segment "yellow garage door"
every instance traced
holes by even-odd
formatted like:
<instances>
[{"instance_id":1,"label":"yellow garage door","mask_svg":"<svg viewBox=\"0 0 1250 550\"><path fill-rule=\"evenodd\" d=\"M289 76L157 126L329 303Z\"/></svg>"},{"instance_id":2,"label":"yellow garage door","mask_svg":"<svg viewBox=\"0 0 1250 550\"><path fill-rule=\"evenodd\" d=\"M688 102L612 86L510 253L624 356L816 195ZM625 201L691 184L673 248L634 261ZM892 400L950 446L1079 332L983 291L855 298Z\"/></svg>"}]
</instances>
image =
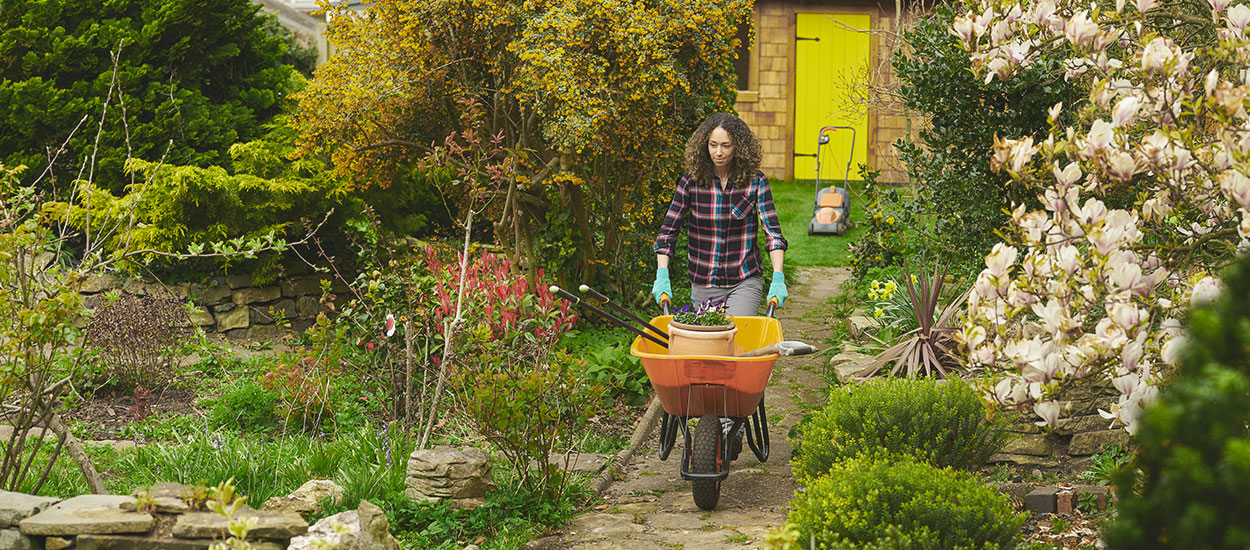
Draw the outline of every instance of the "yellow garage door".
<instances>
[{"instance_id":1,"label":"yellow garage door","mask_svg":"<svg viewBox=\"0 0 1250 550\"><path fill-rule=\"evenodd\" d=\"M864 14L797 14L796 35L795 113L794 134L795 167L794 178L799 179L814 179L815 173L818 132L824 126L848 126L856 129L850 177L857 180L858 164L867 162L867 147L868 129L866 109L852 102L852 85L863 81L867 73L869 58L869 34L854 29L866 31L871 28L871 16ZM852 139L849 131L832 132L830 142L820 149L820 179L841 181L852 149Z\"/></svg>"}]
</instances>

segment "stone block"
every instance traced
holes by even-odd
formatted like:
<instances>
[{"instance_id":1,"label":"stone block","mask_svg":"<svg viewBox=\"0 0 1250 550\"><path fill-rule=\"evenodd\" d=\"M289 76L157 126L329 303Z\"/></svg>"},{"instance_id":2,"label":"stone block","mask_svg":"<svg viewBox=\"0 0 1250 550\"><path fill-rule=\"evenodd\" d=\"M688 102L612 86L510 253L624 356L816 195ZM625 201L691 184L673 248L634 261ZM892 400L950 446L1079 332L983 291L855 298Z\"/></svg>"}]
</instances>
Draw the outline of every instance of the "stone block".
<instances>
[{"instance_id":1,"label":"stone block","mask_svg":"<svg viewBox=\"0 0 1250 550\"><path fill-rule=\"evenodd\" d=\"M170 296L172 293L166 289L164 285L158 282L148 282L132 279L124 282L122 289L123 293L133 295L158 296Z\"/></svg>"},{"instance_id":2,"label":"stone block","mask_svg":"<svg viewBox=\"0 0 1250 550\"><path fill-rule=\"evenodd\" d=\"M299 318L307 318L314 317L323 309L319 299L313 296L301 296L295 300L295 316Z\"/></svg>"},{"instance_id":3,"label":"stone block","mask_svg":"<svg viewBox=\"0 0 1250 550\"><path fill-rule=\"evenodd\" d=\"M289 297L306 296L320 296L322 292L321 287L321 279L314 277L300 277L278 282L283 296Z\"/></svg>"},{"instance_id":4,"label":"stone block","mask_svg":"<svg viewBox=\"0 0 1250 550\"><path fill-rule=\"evenodd\" d=\"M1050 443L1044 434L1021 434L1009 441L999 452L1006 454L1026 455L1035 456L1051 456L1053 453Z\"/></svg>"},{"instance_id":5,"label":"stone block","mask_svg":"<svg viewBox=\"0 0 1250 550\"><path fill-rule=\"evenodd\" d=\"M94 276L89 276L84 280L82 291L85 293L92 294L120 288L122 287L122 280L117 277L109 275L96 275Z\"/></svg>"},{"instance_id":6,"label":"stone block","mask_svg":"<svg viewBox=\"0 0 1250 550\"><path fill-rule=\"evenodd\" d=\"M244 339L248 337L248 329L242 328L225 331L221 331L220 333L228 338L236 340L240 340Z\"/></svg>"},{"instance_id":7,"label":"stone block","mask_svg":"<svg viewBox=\"0 0 1250 550\"><path fill-rule=\"evenodd\" d=\"M249 533L249 537L271 540L285 540L307 533L308 523L297 513L290 511L258 511L245 506L236 513L237 518L256 518L256 525ZM179 515L171 533L176 538L210 538L217 537L226 530L228 523L225 517L213 512L193 512Z\"/></svg>"},{"instance_id":8,"label":"stone block","mask_svg":"<svg viewBox=\"0 0 1250 550\"><path fill-rule=\"evenodd\" d=\"M181 539L162 537L119 535L82 535L77 538L77 550L208 550L213 543L221 541L210 539ZM253 550L284 550L284 545L273 542L249 540L249 544Z\"/></svg>"},{"instance_id":9,"label":"stone block","mask_svg":"<svg viewBox=\"0 0 1250 550\"><path fill-rule=\"evenodd\" d=\"M1033 513L1056 513L1056 496L1059 490L1054 487L1040 487L1035 489L1025 496L1025 508Z\"/></svg>"},{"instance_id":10,"label":"stone block","mask_svg":"<svg viewBox=\"0 0 1250 550\"><path fill-rule=\"evenodd\" d=\"M52 497L29 495L24 493L12 492L0 490L0 528L14 527L22 520L41 512L60 500ZM5 426L12 432L11 427ZM4 440L9 439L5 436Z\"/></svg>"},{"instance_id":11,"label":"stone block","mask_svg":"<svg viewBox=\"0 0 1250 550\"><path fill-rule=\"evenodd\" d=\"M328 498L335 502L341 501L344 492L344 488L330 480L309 480L289 495L272 497L263 504L262 509L267 511L290 510L305 516L310 515L320 514L322 510L322 502Z\"/></svg>"},{"instance_id":12,"label":"stone block","mask_svg":"<svg viewBox=\"0 0 1250 550\"><path fill-rule=\"evenodd\" d=\"M1067 453L1073 456L1080 456L1096 454L1112 444L1116 444L1122 447L1128 446L1130 439L1129 435L1124 429L1115 429L1073 434Z\"/></svg>"},{"instance_id":13,"label":"stone block","mask_svg":"<svg viewBox=\"0 0 1250 550\"><path fill-rule=\"evenodd\" d=\"M283 329L277 325L271 324L253 324L247 329L246 336L248 340L258 341L275 339L283 334Z\"/></svg>"},{"instance_id":14,"label":"stone block","mask_svg":"<svg viewBox=\"0 0 1250 550\"><path fill-rule=\"evenodd\" d=\"M46 537L44 541L44 550L64 550L73 547L75 543L75 539L60 537Z\"/></svg>"},{"instance_id":15,"label":"stone block","mask_svg":"<svg viewBox=\"0 0 1250 550\"><path fill-rule=\"evenodd\" d=\"M159 482L150 486L137 488L132 492L132 496L149 495L156 503L156 512L177 514L186 512L190 509L183 499L190 492L190 488L185 485L174 482ZM134 510L137 503L133 501L121 504L123 509Z\"/></svg>"},{"instance_id":16,"label":"stone block","mask_svg":"<svg viewBox=\"0 0 1250 550\"><path fill-rule=\"evenodd\" d=\"M252 323L274 323L279 316L287 320L292 319L296 317L296 304L295 300L288 298L284 298L266 306L265 305L253 306L251 317Z\"/></svg>"},{"instance_id":17,"label":"stone block","mask_svg":"<svg viewBox=\"0 0 1250 550\"><path fill-rule=\"evenodd\" d=\"M231 296L231 290L228 285L223 282L221 283L199 287L199 299L198 303L202 305L216 305L228 301Z\"/></svg>"},{"instance_id":18,"label":"stone block","mask_svg":"<svg viewBox=\"0 0 1250 550\"><path fill-rule=\"evenodd\" d=\"M151 531L155 524L155 520L151 515L121 510L121 503L128 501L133 501L133 497L113 495L81 495L60 502L35 515L23 520L18 524L22 533L28 535L55 536L69 536L88 534L144 533Z\"/></svg>"},{"instance_id":19,"label":"stone block","mask_svg":"<svg viewBox=\"0 0 1250 550\"><path fill-rule=\"evenodd\" d=\"M218 331L223 332L235 329L247 328L250 324L250 315L247 307L242 308L235 308L231 310L219 312L214 315L216 322Z\"/></svg>"},{"instance_id":20,"label":"stone block","mask_svg":"<svg viewBox=\"0 0 1250 550\"><path fill-rule=\"evenodd\" d=\"M1113 428L1113 421L1103 418L1097 414L1091 414L1060 419L1056 427L1055 432L1061 435L1072 435L1077 433L1081 433L1107 430Z\"/></svg>"},{"instance_id":21,"label":"stone block","mask_svg":"<svg viewBox=\"0 0 1250 550\"><path fill-rule=\"evenodd\" d=\"M995 453L988 458L987 463L1007 463L1022 466L1032 466L1044 468L1053 468L1058 466L1058 461L1051 458L1029 455L1021 455L1001 453Z\"/></svg>"},{"instance_id":22,"label":"stone block","mask_svg":"<svg viewBox=\"0 0 1250 550\"><path fill-rule=\"evenodd\" d=\"M202 308L197 308L188 315L188 320L195 325L202 327L215 325L216 321L211 312L201 307Z\"/></svg>"},{"instance_id":23,"label":"stone block","mask_svg":"<svg viewBox=\"0 0 1250 550\"><path fill-rule=\"evenodd\" d=\"M232 289L238 289L252 286L254 283L254 278L250 275L234 275L225 277L227 285Z\"/></svg>"},{"instance_id":24,"label":"stone block","mask_svg":"<svg viewBox=\"0 0 1250 550\"><path fill-rule=\"evenodd\" d=\"M37 544L37 540L22 534L16 529L2 529L0 532L0 550L42 550L42 545Z\"/></svg>"},{"instance_id":25,"label":"stone block","mask_svg":"<svg viewBox=\"0 0 1250 550\"><path fill-rule=\"evenodd\" d=\"M281 297L281 291L277 286L271 287L249 288L242 288L234 290L232 296L232 300L235 304L242 305L274 301Z\"/></svg>"},{"instance_id":26,"label":"stone block","mask_svg":"<svg viewBox=\"0 0 1250 550\"><path fill-rule=\"evenodd\" d=\"M398 550L399 546L398 542L390 533L388 520L382 510L368 501L361 501L357 510L351 510L330 516L319 521L310 528L307 534L291 539L288 550Z\"/></svg>"}]
</instances>

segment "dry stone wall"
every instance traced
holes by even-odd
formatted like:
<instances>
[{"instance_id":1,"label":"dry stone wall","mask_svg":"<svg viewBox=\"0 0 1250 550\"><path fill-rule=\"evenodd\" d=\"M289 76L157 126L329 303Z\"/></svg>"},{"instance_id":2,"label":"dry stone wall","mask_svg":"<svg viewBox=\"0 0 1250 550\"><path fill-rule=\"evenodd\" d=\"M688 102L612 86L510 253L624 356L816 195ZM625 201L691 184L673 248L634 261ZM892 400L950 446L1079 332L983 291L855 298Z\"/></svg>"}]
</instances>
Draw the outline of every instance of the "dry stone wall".
<instances>
[{"instance_id":1,"label":"dry stone wall","mask_svg":"<svg viewBox=\"0 0 1250 550\"><path fill-rule=\"evenodd\" d=\"M189 316L190 322L210 333L217 333L233 338L262 339L271 338L281 332L277 320L283 319L289 322L292 329L304 330L313 324L317 315L327 310L321 300L323 281L330 281L331 292L344 293L348 287L338 281L310 275L293 277L266 284L259 284L249 275L216 276L203 283L183 283L166 285L156 281L124 278L108 275L91 277L85 284L84 294L89 297L100 297L109 292L118 291L124 294L170 296L193 303L197 307Z\"/></svg>"}]
</instances>

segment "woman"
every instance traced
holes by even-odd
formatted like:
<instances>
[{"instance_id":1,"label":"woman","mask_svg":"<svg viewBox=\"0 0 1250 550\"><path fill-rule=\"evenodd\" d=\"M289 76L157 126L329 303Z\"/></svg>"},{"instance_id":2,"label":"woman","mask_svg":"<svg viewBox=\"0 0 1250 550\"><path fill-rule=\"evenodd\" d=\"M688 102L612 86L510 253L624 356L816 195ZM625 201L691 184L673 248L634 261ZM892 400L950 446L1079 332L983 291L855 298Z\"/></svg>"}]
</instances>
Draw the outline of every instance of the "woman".
<instances>
[{"instance_id":1,"label":"woman","mask_svg":"<svg viewBox=\"0 0 1250 550\"><path fill-rule=\"evenodd\" d=\"M782 268L787 242L782 234L767 178L759 170L763 150L749 127L738 117L725 113L717 113L707 118L688 140L685 152L686 173L677 183L674 195L654 246L657 257L657 272L652 291L658 303L663 295L672 296L668 266L683 223L688 220L688 271L692 284L692 302L697 303L724 301L729 315L757 315L763 290L761 255L757 245L757 232L761 221L767 236L766 246L774 271L767 297L783 304L787 296Z\"/></svg>"}]
</instances>

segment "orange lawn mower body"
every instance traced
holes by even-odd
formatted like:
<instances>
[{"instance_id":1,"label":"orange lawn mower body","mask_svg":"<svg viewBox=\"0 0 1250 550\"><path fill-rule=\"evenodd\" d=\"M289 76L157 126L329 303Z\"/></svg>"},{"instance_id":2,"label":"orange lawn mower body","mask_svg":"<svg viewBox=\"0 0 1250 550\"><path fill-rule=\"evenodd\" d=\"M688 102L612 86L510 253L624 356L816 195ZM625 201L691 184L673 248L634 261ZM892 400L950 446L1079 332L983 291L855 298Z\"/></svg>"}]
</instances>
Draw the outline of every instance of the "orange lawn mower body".
<instances>
[{"instance_id":1,"label":"orange lawn mower body","mask_svg":"<svg viewBox=\"0 0 1250 550\"><path fill-rule=\"evenodd\" d=\"M855 139L855 129L850 127L825 126L819 131L816 158L816 192L812 216L808 226L808 235L826 234L841 235L851 228L850 212L849 173ZM839 187L833 186L821 187L820 175L821 149L830 141L828 133L837 131L848 131L852 133L851 146L845 171L843 185Z\"/></svg>"}]
</instances>

